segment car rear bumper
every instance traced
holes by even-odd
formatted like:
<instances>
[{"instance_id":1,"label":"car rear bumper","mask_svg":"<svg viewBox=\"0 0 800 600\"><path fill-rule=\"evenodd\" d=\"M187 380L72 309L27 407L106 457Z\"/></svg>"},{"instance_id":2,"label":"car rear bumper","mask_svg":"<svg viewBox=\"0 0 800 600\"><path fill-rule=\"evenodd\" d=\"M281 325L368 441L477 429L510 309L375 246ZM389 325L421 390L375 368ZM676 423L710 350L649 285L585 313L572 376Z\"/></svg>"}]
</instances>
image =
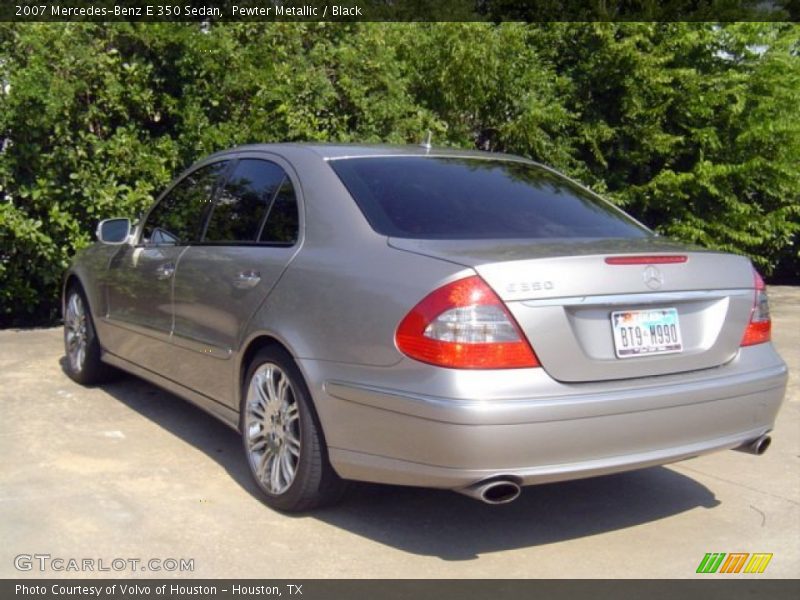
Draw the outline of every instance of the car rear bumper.
<instances>
[{"instance_id":1,"label":"car rear bumper","mask_svg":"<svg viewBox=\"0 0 800 600\"><path fill-rule=\"evenodd\" d=\"M369 381L374 372L357 374L357 368L301 361L311 386L326 436L332 465L343 478L386 483L457 489L491 477L506 476L524 485L593 476L672 462L718 450L740 446L771 430L786 389L787 369L770 345L742 349L736 359L723 367L683 374L595 384L558 384L539 370L527 370L533 395L526 397L494 397L485 390L471 398L467 382L458 380L458 371L448 373L452 396L424 394L420 391L431 387L441 392L443 383L431 376L426 383L422 370L414 386L408 372L397 376L406 383L405 389L376 385ZM497 377L499 372L484 372L485 377ZM391 380L385 368L381 381ZM520 371L505 377L525 377Z\"/></svg>"}]
</instances>

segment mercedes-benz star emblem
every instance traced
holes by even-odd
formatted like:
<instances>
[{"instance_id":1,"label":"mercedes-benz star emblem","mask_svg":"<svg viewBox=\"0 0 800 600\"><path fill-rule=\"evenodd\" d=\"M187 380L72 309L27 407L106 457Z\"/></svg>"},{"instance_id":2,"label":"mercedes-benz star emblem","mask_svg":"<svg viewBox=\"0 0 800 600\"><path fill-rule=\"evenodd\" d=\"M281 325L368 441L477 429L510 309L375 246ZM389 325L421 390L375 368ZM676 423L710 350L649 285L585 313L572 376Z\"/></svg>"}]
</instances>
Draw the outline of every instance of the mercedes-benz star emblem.
<instances>
[{"instance_id":1,"label":"mercedes-benz star emblem","mask_svg":"<svg viewBox=\"0 0 800 600\"><path fill-rule=\"evenodd\" d=\"M661 289L663 282L663 276L659 269L652 265L648 265L643 272L643 279L646 286L653 290Z\"/></svg>"}]
</instances>

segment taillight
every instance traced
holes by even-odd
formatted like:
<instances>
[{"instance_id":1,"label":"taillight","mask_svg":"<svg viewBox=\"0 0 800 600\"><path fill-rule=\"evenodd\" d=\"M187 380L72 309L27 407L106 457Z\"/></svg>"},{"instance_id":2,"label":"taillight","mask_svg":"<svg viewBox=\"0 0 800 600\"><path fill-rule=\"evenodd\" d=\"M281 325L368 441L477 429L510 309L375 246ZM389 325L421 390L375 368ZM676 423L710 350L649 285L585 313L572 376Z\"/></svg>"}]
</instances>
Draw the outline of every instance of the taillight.
<instances>
[{"instance_id":1,"label":"taillight","mask_svg":"<svg viewBox=\"0 0 800 600\"><path fill-rule=\"evenodd\" d=\"M479 369L527 368L539 366L537 358L511 315L495 292L478 276L471 276L445 285L431 293L418 303L399 324L396 334L396 345L405 355L420 361L449 368Z\"/></svg>"},{"instance_id":2,"label":"taillight","mask_svg":"<svg viewBox=\"0 0 800 600\"><path fill-rule=\"evenodd\" d=\"M771 321L765 283L759 274L754 269L755 286L754 303L751 312L751 316L740 346L748 346L768 342L771 338Z\"/></svg>"}]
</instances>

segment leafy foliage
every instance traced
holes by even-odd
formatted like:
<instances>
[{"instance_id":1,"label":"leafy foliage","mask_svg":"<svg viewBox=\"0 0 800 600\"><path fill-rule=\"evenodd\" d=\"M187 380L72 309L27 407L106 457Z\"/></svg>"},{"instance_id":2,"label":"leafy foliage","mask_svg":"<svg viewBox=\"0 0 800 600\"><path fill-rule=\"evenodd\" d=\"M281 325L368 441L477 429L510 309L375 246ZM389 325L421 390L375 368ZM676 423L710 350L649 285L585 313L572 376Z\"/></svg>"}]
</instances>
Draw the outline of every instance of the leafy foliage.
<instances>
[{"instance_id":1,"label":"leafy foliage","mask_svg":"<svg viewBox=\"0 0 800 600\"><path fill-rule=\"evenodd\" d=\"M800 227L800 125L800 60L797 55L800 30L796 25L732 24L727 25L667 23L614 25L610 24L569 25L549 33L548 52L558 71L566 75L574 87L566 101L567 109L578 118L572 137L579 161L590 169L587 179L652 227L665 234L721 250L748 254L768 276L780 268L797 283L800 273L796 241Z\"/></svg>"},{"instance_id":2,"label":"leafy foliage","mask_svg":"<svg viewBox=\"0 0 800 600\"><path fill-rule=\"evenodd\" d=\"M303 140L417 143L429 128L438 144L513 152L553 165L600 191L662 233L711 247L748 254L764 272L798 282L800 263L796 242L800 223L800 26L783 23L555 23L534 25L474 23L381 24L279 23L185 24L0 24L0 324L47 322L56 317L59 281L72 253L90 243L97 220L112 216L137 216L177 172L204 154L240 143Z\"/></svg>"}]
</instances>

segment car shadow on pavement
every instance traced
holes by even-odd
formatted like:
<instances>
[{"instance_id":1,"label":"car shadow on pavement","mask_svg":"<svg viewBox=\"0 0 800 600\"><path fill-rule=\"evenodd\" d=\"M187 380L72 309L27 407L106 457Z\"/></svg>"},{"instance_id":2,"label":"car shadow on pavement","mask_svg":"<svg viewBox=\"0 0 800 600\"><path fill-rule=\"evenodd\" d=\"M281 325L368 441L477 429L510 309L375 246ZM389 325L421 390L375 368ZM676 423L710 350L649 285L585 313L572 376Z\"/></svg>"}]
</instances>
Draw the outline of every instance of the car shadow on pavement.
<instances>
[{"instance_id":1,"label":"car shadow on pavement","mask_svg":"<svg viewBox=\"0 0 800 600\"><path fill-rule=\"evenodd\" d=\"M510 504L491 506L450 491L358 484L354 484L341 505L316 515L320 520L362 536L411 553L437 556L444 560L470 560L487 553L550 544L628 528L652 522L700 507L712 508L720 504L711 491L697 481L664 467L655 467L639 471L581 480L527 487L516 501Z\"/></svg>"},{"instance_id":2,"label":"car shadow on pavement","mask_svg":"<svg viewBox=\"0 0 800 600\"><path fill-rule=\"evenodd\" d=\"M646 524L697 508L713 508L719 504L712 491L691 478L666 467L654 468L602 477L525 488L519 499L508 505L491 506L450 491L358 483L353 483L339 505L296 517L312 518L371 540L414 554L436 556L444 560L471 560L481 554L553 543ZM261 496L250 476L237 433L193 405L138 378L123 375L118 381L101 386L108 394L187 443L202 451L221 465L235 482L255 497Z\"/></svg>"}]
</instances>

